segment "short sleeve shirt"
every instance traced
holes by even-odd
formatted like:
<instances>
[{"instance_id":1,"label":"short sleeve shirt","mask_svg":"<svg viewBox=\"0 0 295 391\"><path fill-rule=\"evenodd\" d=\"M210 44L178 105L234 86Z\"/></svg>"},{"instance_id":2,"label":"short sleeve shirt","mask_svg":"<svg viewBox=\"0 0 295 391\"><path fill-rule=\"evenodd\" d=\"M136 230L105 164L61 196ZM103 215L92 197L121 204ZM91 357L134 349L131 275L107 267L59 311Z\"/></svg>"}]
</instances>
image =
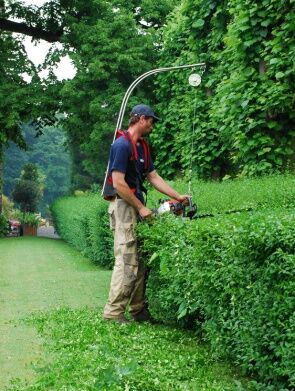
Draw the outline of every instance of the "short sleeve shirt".
<instances>
[{"instance_id":1,"label":"short sleeve shirt","mask_svg":"<svg viewBox=\"0 0 295 391\"><path fill-rule=\"evenodd\" d=\"M129 140L122 136L116 139L111 148L110 155L110 161L109 172L118 171L125 174L125 180L128 185L131 189L137 189L137 172L134 163L135 162L129 159L132 155L132 146ZM138 155L138 159L135 163L138 171L143 178L145 171L144 167L145 165L145 161L144 150L142 145L139 141L136 145ZM135 192L136 197L142 202L144 202L144 198L142 193L138 188ZM150 156L150 163L148 173L154 171L154 165Z\"/></svg>"}]
</instances>

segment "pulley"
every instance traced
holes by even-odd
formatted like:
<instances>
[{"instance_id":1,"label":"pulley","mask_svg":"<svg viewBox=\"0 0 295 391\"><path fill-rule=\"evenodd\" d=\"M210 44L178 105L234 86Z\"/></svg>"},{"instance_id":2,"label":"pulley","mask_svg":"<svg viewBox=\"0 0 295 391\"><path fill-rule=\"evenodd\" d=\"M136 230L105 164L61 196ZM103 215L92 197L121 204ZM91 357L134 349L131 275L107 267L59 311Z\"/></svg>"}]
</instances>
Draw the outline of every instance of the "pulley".
<instances>
[{"instance_id":1,"label":"pulley","mask_svg":"<svg viewBox=\"0 0 295 391\"><path fill-rule=\"evenodd\" d=\"M190 75L188 81L190 85L194 87L198 87L200 85L201 81L201 76L198 74L195 73Z\"/></svg>"}]
</instances>

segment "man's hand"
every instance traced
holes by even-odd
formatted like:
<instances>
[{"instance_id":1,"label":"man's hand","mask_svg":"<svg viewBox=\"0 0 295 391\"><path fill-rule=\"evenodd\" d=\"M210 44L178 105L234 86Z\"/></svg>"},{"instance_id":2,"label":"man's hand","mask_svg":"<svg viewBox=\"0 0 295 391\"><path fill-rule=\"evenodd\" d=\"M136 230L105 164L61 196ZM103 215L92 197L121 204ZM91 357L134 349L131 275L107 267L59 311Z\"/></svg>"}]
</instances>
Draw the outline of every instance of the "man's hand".
<instances>
[{"instance_id":1,"label":"man's hand","mask_svg":"<svg viewBox=\"0 0 295 391\"><path fill-rule=\"evenodd\" d=\"M176 198L177 200L178 201L182 203L182 204L187 206L188 204L189 206L189 198L193 198L189 195L178 195L180 196Z\"/></svg>"},{"instance_id":2,"label":"man's hand","mask_svg":"<svg viewBox=\"0 0 295 391\"><path fill-rule=\"evenodd\" d=\"M150 219L152 217L153 213L150 209L144 206L143 207L139 209L139 214L142 219Z\"/></svg>"}]
</instances>

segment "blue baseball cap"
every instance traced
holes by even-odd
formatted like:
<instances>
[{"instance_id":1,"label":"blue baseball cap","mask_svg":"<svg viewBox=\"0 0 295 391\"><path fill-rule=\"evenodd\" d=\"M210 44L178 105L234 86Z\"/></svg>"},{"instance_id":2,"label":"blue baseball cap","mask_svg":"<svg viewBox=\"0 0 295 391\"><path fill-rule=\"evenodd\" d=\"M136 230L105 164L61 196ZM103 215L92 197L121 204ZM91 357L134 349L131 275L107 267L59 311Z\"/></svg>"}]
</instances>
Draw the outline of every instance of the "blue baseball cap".
<instances>
[{"instance_id":1,"label":"blue baseball cap","mask_svg":"<svg viewBox=\"0 0 295 391\"><path fill-rule=\"evenodd\" d=\"M160 120L160 118L156 116L154 112L150 106L144 104L140 104L135 106L134 106L130 114L132 116L139 116L143 115L148 117L152 117L156 121Z\"/></svg>"}]
</instances>

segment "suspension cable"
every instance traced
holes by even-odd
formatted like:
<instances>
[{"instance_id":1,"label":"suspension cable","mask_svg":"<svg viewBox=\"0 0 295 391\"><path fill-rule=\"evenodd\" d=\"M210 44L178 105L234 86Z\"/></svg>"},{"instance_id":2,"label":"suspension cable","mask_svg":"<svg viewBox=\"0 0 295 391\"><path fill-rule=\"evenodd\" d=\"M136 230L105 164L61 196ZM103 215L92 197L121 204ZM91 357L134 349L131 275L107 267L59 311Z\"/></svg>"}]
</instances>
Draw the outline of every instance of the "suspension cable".
<instances>
[{"instance_id":1,"label":"suspension cable","mask_svg":"<svg viewBox=\"0 0 295 391\"><path fill-rule=\"evenodd\" d=\"M197 97L197 90L195 90L194 95L194 108L193 112L192 131L191 149L190 156L189 173L188 190L188 194L192 196L193 197L192 183L192 179L193 159L194 146L195 136L195 127L196 117Z\"/></svg>"},{"instance_id":2,"label":"suspension cable","mask_svg":"<svg viewBox=\"0 0 295 391\"><path fill-rule=\"evenodd\" d=\"M196 76L196 79L189 80L189 82L195 89L194 98L193 111L192 132L191 146L190 159L189 167L188 190L188 194L192 196L193 197L192 179L193 175L193 155L194 151L195 135L196 132L195 127L196 121L197 99L197 91L196 87L200 84L202 76L205 71L205 63L200 69L200 75L191 75L191 77Z\"/></svg>"}]
</instances>

